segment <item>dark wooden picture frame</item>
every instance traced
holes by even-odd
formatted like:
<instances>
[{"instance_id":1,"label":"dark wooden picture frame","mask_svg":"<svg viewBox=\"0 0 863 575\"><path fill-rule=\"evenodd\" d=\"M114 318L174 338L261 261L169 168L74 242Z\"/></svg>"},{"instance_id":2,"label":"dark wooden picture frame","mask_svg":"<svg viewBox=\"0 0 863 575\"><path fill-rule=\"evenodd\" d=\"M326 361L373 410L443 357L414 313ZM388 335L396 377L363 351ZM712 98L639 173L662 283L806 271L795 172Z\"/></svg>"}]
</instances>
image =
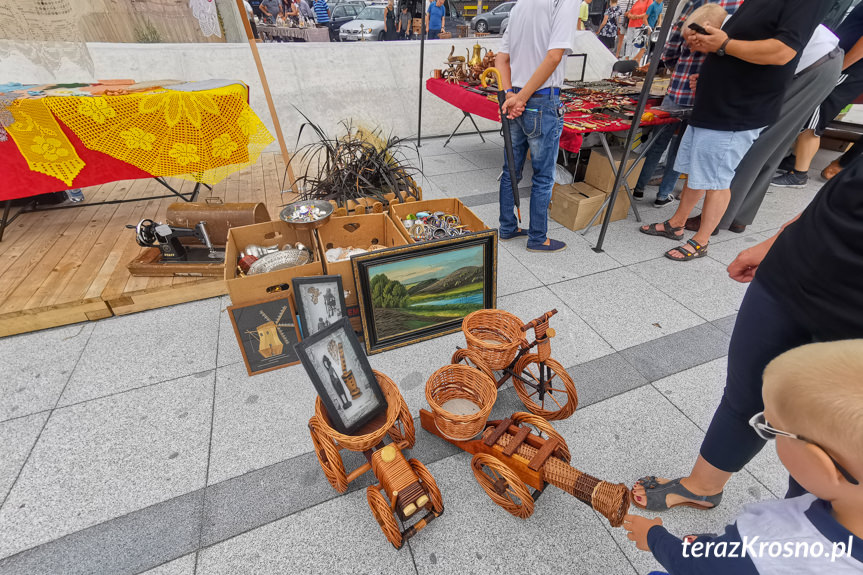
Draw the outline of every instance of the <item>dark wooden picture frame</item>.
<instances>
[{"instance_id":1,"label":"dark wooden picture frame","mask_svg":"<svg viewBox=\"0 0 863 575\"><path fill-rule=\"evenodd\" d=\"M387 409L387 403L358 338L355 334L348 318L344 319L306 338L295 346L296 352L325 407L331 424L340 433L351 435L372 419Z\"/></svg>"},{"instance_id":2,"label":"dark wooden picture frame","mask_svg":"<svg viewBox=\"0 0 863 575\"><path fill-rule=\"evenodd\" d=\"M294 347L300 340L300 335L296 320L296 313L288 291L280 293L278 297L268 298L244 305L230 306L227 309L249 376L297 364L299 360Z\"/></svg>"},{"instance_id":3,"label":"dark wooden picture frame","mask_svg":"<svg viewBox=\"0 0 863 575\"><path fill-rule=\"evenodd\" d=\"M496 307L497 251L497 230L487 230L462 236L359 254L351 258L358 293L366 350L369 355L451 333L460 330L463 318L476 309L488 309Z\"/></svg>"},{"instance_id":4,"label":"dark wooden picture frame","mask_svg":"<svg viewBox=\"0 0 863 575\"><path fill-rule=\"evenodd\" d=\"M292 287L303 338L313 335L319 331L337 323L343 318L348 317L344 294L342 279L340 275L326 275L322 276L297 277L292 279ZM318 315L318 325L308 316ZM322 284L329 284L320 288L315 287Z\"/></svg>"}]
</instances>

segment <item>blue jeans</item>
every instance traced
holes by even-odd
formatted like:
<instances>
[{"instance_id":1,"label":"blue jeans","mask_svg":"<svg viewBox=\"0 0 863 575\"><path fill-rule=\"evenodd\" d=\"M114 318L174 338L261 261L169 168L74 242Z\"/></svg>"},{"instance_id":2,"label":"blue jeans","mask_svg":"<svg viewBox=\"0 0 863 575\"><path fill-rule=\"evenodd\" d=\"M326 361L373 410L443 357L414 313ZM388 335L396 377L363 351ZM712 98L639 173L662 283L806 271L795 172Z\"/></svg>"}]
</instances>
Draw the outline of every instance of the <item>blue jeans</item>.
<instances>
[{"instance_id":1,"label":"blue jeans","mask_svg":"<svg viewBox=\"0 0 863 575\"><path fill-rule=\"evenodd\" d=\"M439 35L441 31L440 29L429 29L428 32L427 39L430 40L438 39Z\"/></svg>"},{"instance_id":2,"label":"blue jeans","mask_svg":"<svg viewBox=\"0 0 863 575\"><path fill-rule=\"evenodd\" d=\"M528 101L524 113L510 123L515 164L515 171L520 179L528 150L530 151L533 172L530 202L530 223L528 237L528 246L542 244L546 241L548 208L554 183L555 166L557 157L560 137L563 127L563 118L560 114L559 97L552 95L534 95ZM513 234L517 230L518 224L514 211L514 203L512 187L506 155L504 155L503 173L500 181L499 196L500 202L499 233L504 236Z\"/></svg>"},{"instance_id":3,"label":"blue jeans","mask_svg":"<svg viewBox=\"0 0 863 575\"><path fill-rule=\"evenodd\" d=\"M643 167L634 189L643 191L648 184L654 173L664 151L668 147L668 152L660 186L657 195L657 199L666 199L673 191L681 173L674 171L674 163L685 128L686 123L680 123L661 126L661 132L652 146L645 156Z\"/></svg>"}]
</instances>

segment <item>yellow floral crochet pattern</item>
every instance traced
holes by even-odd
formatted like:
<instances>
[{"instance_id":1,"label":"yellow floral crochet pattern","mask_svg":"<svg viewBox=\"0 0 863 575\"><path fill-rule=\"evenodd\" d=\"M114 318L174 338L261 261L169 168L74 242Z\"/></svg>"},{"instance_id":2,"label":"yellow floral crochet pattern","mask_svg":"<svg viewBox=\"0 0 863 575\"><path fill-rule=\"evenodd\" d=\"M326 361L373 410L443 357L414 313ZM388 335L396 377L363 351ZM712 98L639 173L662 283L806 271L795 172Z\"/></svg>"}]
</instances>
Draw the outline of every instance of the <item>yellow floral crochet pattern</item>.
<instances>
[{"instance_id":1,"label":"yellow floral crochet pattern","mask_svg":"<svg viewBox=\"0 0 863 575\"><path fill-rule=\"evenodd\" d=\"M155 176L176 176L211 185L256 162L261 153L274 139L248 104L248 90L245 85L234 84L214 89L194 91L160 89L149 92L97 97L81 96L53 96L15 101L9 108L16 120L9 131L32 169L60 178L70 186L83 164L55 119L70 128L87 148L104 153L135 166Z\"/></svg>"}]
</instances>

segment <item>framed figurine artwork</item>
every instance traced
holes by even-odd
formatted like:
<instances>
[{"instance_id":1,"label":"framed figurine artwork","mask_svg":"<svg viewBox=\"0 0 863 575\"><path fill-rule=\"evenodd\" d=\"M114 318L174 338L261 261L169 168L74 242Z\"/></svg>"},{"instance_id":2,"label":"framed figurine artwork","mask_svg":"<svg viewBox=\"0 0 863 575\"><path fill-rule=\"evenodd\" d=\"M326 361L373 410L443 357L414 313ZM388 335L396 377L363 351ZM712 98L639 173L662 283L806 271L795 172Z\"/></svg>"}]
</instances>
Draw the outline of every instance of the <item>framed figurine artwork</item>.
<instances>
[{"instance_id":1,"label":"framed figurine artwork","mask_svg":"<svg viewBox=\"0 0 863 575\"><path fill-rule=\"evenodd\" d=\"M393 248L358 255L351 257L360 303L360 309L367 353L372 354L454 332L460 329L464 317L476 310L494 308L496 304L497 246L497 230L488 230L463 236Z\"/></svg>"},{"instance_id":2,"label":"framed figurine artwork","mask_svg":"<svg viewBox=\"0 0 863 575\"><path fill-rule=\"evenodd\" d=\"M249 376L300 363L294 347L300 339L294 309L287 294L280 297L267 299L248 304L228 307L227 309Z\"/></svg>"},{"instance_id":3,"label":"framed figurine artwork","mask_svg":"<svg viewBox=\"0 0 863 575\"><path fill-rule=\"evenodd\" d=\"M337 323L343 318L347 317L347 313L341 276L337 275L298 277L291 280L302 334L304 338L313 335L319 331Z\"/></svg>"},{"instance_id":4,"label":"framed figurine artwork","mask_svg":"<svg viewBox=\"0 0 863 575\"><path fill-rule=\"evenodd\" d=\"M305 338L295 346L296 352L323 403L333 427L342 434L352 435L369 421L387 409L387 403L362 347L347 317Z\"/></svg>"}]
</instances>

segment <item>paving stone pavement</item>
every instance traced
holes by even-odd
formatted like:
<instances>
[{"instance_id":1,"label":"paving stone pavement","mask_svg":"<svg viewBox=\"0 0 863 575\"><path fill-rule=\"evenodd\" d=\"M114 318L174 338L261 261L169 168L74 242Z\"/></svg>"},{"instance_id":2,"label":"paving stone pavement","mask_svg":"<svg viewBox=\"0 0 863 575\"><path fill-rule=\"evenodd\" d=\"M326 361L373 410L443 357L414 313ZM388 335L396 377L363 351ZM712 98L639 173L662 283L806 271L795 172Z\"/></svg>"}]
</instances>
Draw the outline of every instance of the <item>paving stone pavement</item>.
<instances>
[{"instance_id":1,"label":"paving stone pavement","mask_svg":"<svg viewBox=\"0 0 863 575\"><path fill-rule=\"evenodd\" d=\"M0 339L0 544L0 574L209 575L243 573L497 573L501 571L644 574L659 567L649 554L636 550L623 531L565 493L549 488L528 520L516 519L493 504L473 479L468 455L419 428L412 456L426 463L442 490L446 512L399 552L388 545L368 508L363 491L372 479L369 473L340 495L325 482L305 427L313 411L314 390L299 365L248 378L225 310L231 300L223 297L131 315ZM573 375L579 394L579 411L555 426L570 445L575 467L604 479L629 484L647 472L675 476L687 471L722 392L728 343L745 287L728 279L724 269L740 250L766 238L810 201L822 183L817 172L838 154L819 151L808 187L798 190L771 189L754 224L741 236L724 230L712 240L709 257L684 265L661 257L673 243L639 234L634 217L610 224L603 253L593 252L599 228L582 235L549 221L549 236L569 242L567 251L554 255L528 253L522 240L501 243L498 261L498 306L526 320L556 307L552 355ZM426 174L421 183L427 198L458 197L496 228L498 176L503 153L501 136L491 133L483 144L476 136L458 136L444 149L442 139L425 140L420 150ZM677 509L662 516L670 530L678 534L719 530L749 502L783 495L788 476L772 451L766 449L730 482L722 507L708 514ZM424 382L464 340L458 333L370 357L371 364L396 380L414 418L425 405ZM510 386L503 386L491 417L502 417L523 407ZM197 341L193 354L185 346L153 341L141 326L170 323L172 343ZM675 206L655 210L648 201L639 203L644 222L665 220ZM345 454L348 469L363 463L359 454ZM529 207L529 188L521 188L525 208Z\"/></svg>"}]
</instances>

